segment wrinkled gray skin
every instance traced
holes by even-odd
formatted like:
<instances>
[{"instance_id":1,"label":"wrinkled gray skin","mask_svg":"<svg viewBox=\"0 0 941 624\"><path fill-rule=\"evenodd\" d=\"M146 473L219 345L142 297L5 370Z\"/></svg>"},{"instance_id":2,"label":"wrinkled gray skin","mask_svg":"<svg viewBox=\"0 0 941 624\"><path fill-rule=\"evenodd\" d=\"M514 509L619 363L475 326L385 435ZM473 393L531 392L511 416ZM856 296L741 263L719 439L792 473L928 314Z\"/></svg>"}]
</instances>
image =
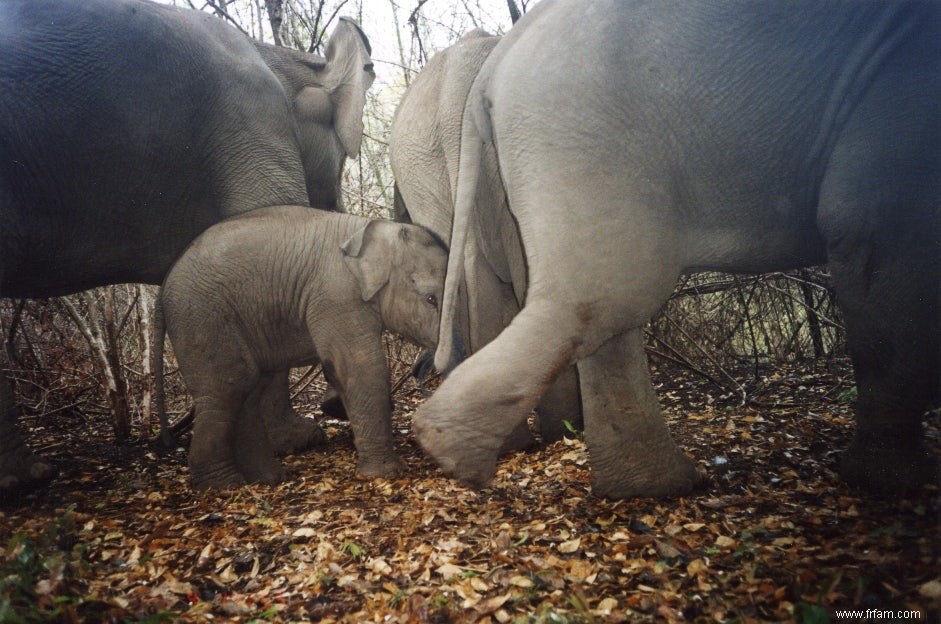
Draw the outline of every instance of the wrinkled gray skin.
<instances>
[{"instance_id":1,"label":"wrinkled gray skin","mask_svg":"<svg viewBox=\"0 0 941 624\"><path fill-rule=\"evenodd\" d=\"M203 229L224 218L264 206L294 204L340 209L338 185L345 157L359 152L365 93L374 78L366 38L353 22L341 20L330 39L326 59L254 42L217 18L202 13L136 0L85 0L78 2L42 0L1 0L0 5L0 219L0 297L49 297L118 282L160 283L172 263ZM0 490L47 478L53 473L51 466L28 451L15 424L15 409L6 382L0 389ZM293 429L290 422L281 422L285 446L302 445L318 431ZM287 397L287 375L276 382Z\"/></svg>"},{"instance_id":2,"label":"wrinkled gray skin","mask_svg":"<svg viewBox=\"0 0 941 624\"><path fill-rule=\"evenodd\" d=\"M460 150L460 128L466 97L480 68L500 38L476 29L451 47L436 54L410 86L396 110L390 140L390 160L396 183L396 220L424 225L448 242L451 234ZM465 252L465 268L461 312L458 323L469 337L468 352L475 352L497 335L519 311L526 292L526 265L516 226L506 204L506 197L497 167L496 156L491 147L482 152L474 212ZM545 441L557 440L565 433L564 420L581 429L581 417L576 374L573 367L558 379L537 407L537 425ZM532 444L532 438L524 420L507 441L507 448L520 448Z\"/></svg>"},{"instance_id":3,"label":"wrinkled gray skin","mask_svg":"<svg viewBox=\"0 0 941 624\"><path fill-rule=\"evenodd\" d=\"M266 399L273 376L292 367L322 363L327 378L339 392L351 423L358 455L357 471L370 476L392 476L403 466L392 446L389 370L381 337L386 328L429 349L436 346L439 320L438 303L443 293L447 252L440 240L422 227L285 205L257 210L213 226L197 238L169 272L160 294L155 365L160 380L164 323L173 344L184 381L194 398L196 411L189 461L194 488L233 486L254 481L273 483L285 478L268 438L263 413L272 408Z\"/></svg>"},{"instance_id":4,"label":"wrinkled gray skin","mask_svg":"<svg viewBox=\"0 0 941 624\"><path fill-rule=\"evenodd\" d=\"M692 462L676 447L661 417L642 351L642 325L664 303L680 273L698 270L765 272L826 262L843 307L858 389L856 433L841 465L845 480L884 493L938 481L937 464L925 448L920 418L939 400L939 291L941 279L941 2L868 3L797 0L772 3L593 0L546 0L524 17L493 51L474 85L464 119L460 179L438 358L445 359L460 273L482 141L494 142L511 209L519 224L530 275L526 305L501 335L458 367L414 416L420 444L451 474L476 484L491 479L501 438L534 406L554 378L574 362L578 365L594 493L614 498L681 495L691 490L699 478Z\"/></svg>"}]
</instances>

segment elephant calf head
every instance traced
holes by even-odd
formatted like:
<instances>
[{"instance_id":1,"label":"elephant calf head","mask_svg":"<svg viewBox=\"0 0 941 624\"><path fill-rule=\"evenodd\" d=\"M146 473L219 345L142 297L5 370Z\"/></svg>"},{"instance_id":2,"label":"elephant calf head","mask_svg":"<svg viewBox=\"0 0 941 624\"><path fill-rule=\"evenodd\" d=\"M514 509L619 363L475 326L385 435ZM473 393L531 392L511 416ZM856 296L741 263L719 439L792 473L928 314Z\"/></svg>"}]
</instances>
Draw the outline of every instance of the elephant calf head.
<instances>
[{"instance_id":1,"label":"elephant calf head","mask_svg":"<svg viewBox=\"0 0 941 624\"><path fill-rule=\"evenodd\" d=\"M447 248L437 236L423 227L377 220L370 222L342 245L341 249L346 265L356 277L363 301L377 301L384 326L427 349L434 349L437 344L441 302L448 256ZM456 339L452 361L459 361L462 356L460 339Z\"/></svg>"}]
</instances>

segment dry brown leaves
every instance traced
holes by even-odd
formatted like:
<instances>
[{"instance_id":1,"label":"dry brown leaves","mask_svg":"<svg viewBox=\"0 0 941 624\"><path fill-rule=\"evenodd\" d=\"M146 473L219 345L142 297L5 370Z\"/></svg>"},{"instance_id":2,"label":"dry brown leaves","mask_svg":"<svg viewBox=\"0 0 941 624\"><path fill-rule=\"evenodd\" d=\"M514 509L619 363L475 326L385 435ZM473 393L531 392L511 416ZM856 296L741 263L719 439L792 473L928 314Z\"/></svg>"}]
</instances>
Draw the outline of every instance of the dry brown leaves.
<instances>
[{"instance_id":1,"label":"dry brown leaves","mask_svg":"<svg viewBox=\"0 0 941 624\"><path fill-rule=\"evenodd\" d=\"M0 516L0 560L17 557L11 535L40 534L52 523L71 522L73 538L60 546L74 564L48 565L34 589L40 599L67 596L70 606L59 619L125 621L167 611L180 621L467 622L778 621L823 622L835 619L835 609L911 609L937 621L941 597L937 491L884 502L850 492L835 476L838 451L846 445L853 425L849 405L837 397L848 388L845 369L772 372L749 389L762 404L743 407L675 371L660 371L660 393L676 437L709 475L709 482L692 497L669 501L643 500L611 502L590 495L587 451L579 440L564 440L536 452L506 457L491 488L480 491L465 489L439 475L406 430L413 397L399 397L399 447L410 468L401 480L355 479L353 443L347 425L331 422L328 448L287 459L290 480L277 487L255 486L221 494L199 495L189 492L183 454L161 459L142 448L108 452L76 439L54 449L63 477L42 492L7 502ZM928 427L937 448L937 422Z\"/></svg>"}]
</instances>

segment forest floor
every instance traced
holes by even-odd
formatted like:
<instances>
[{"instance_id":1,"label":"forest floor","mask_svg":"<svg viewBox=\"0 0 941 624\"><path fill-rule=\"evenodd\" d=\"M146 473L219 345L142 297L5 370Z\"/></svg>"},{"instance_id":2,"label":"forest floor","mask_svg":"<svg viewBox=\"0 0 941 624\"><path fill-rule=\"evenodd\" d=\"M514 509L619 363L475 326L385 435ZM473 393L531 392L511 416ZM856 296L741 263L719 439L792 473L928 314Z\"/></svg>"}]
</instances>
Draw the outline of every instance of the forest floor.
<instances>
[{"instance_id":1,"label":"forest floor","mask_svg":"<svg viewBox=\"0 0 941 624\"><path fill-rule=\"evenodd\" d=\"M660 367L653 375L674 437L709 477L694 495L675 500L607 501L590 494L587 450L577 437L505 458L491 487L475 492L441 476L410 435L408 416L421 399L416 390L397 395L397 446L409 469L396 480L355 478L352 436L346 422L327 421L327 447L285 459L290 479L278 487L253 486L223 493L195 494L189 489L184 450L160 457L145 445L116 447L108 442L110 425L65 414L32 420L32 443L58 466L60 477L37 492L3 500L0 506L0 622L316 621L329 622L804 622L891 620L941 621L941 529L938 491L929 488L903 499L881 500L849 490L836 475L839 454L852 434L851 378L845 361L771 369L747 384L749 405L684 371ZM941 449L937 414L926 425L933 450Z\"/></svg>"}]
</instances>

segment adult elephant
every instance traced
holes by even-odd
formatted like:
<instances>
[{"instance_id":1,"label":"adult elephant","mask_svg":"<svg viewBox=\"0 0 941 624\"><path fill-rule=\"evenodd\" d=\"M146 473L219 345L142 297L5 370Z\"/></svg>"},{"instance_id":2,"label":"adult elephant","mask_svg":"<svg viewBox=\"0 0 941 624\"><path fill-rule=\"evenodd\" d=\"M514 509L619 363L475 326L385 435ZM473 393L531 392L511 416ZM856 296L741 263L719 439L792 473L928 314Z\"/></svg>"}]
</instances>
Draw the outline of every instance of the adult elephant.
<instances>
[{"instance_id":1,"label":"adult elephant","mask_svg":"<svg viewBox=\"0 0 941 624\"><path fill-rule=\"evenodd\" d=\"M678 275L689 270L765 272L827 262L843 308L858 388L856 433L841 465L845 480L879 491L895 491L938 479L937 463L924 445L921 418L939 400L941 304L941 3L915 0L884 3L796 0L773 3L594 0L544 0L495 47L475 82L464 115L460 177L438 360L446 353L476 182L481 173L481 141L493 141L512 213L518 221L530 275L526 304L501 335L458 367L414 417L420 442L450 474L478 483L491 478L500 437L526 415L560 371L577 362L595 493L611 497L681 495L699 480L693 465L674 444L660 414L642 353L642 325L668 297Z\"/></svg>"},{"instance_id":2,"label":"adult elephant","mask_svg":"<svg viewBox=\"0 0 941 624\"><path fill-rule=\"evenodd\" d=\"M51 297L115 282L159 282L190 241L210 225L232 215L271 205L294 204L340 209L339 184L345 157L359 152L365 94L374 79L368 40L352 21L340 20L323 57L257 43L211 15L138 0L0 0L0 205L0 297ZM0 381L0 490L50 476L52 467L28 451L16 427L9 384ZM271 387L272 404L288 414L286 376L281 376Z\"/></svg>"},{"instance_id":3,"label":"adult elephant","mask_svg":"<svg viewBox=\"0 0 941 624\"><path fill-rule=\"evenodd\" d=\"M482 65L501 38L478 29L466 35L454 45L436 54L409 87L394 114L390 142L390 160L395 180L395 208L397 220L427 227L446 241L450 240L460 151L460 127L466 97ZM462 335L468 336L468 352L477 351L497 335L519 311L526 294L526 267L518 231L506 203L506 196L497 168L496 156L492 149L484 149L482 156L471 229L464 252L465 266L460 322ZM537 425L544 440L556 440L566 432L565 421L581 427L581 414L575 370L571 368L562 374L537 407ZM507 442L507 447L520 448L533 441L523 420Z\"/></svg>"}]
</instances>

